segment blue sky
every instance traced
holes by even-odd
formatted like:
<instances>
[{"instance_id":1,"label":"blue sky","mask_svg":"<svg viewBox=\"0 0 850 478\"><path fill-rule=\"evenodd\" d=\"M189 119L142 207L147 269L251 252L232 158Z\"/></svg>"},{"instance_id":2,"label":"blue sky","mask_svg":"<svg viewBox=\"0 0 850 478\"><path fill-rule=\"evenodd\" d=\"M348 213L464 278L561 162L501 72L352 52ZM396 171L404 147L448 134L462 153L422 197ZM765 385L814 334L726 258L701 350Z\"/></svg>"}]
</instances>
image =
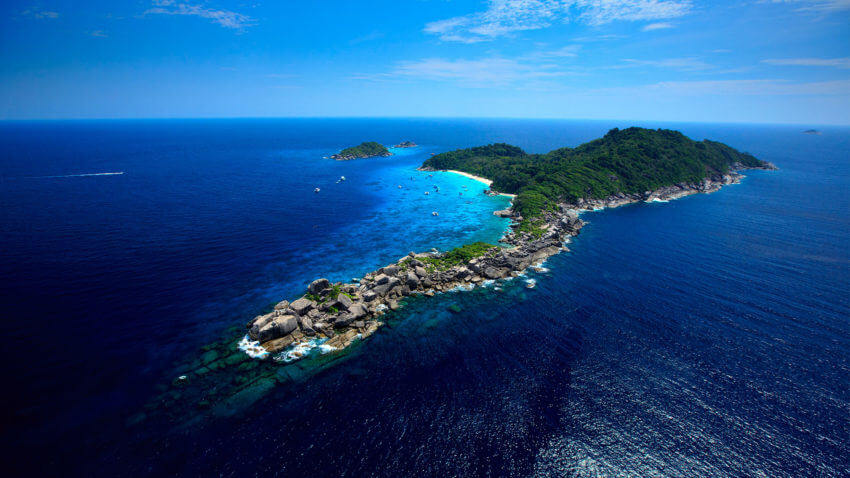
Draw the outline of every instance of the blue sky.
<instances>
[{"instance_id":1,"label":"blue sky","mask_svg":"<svg viewBox=\"0 0 850 478\"><path fill-rule=\"evenodd\" d=\"M316 116L428 116L572 118L824 124L850 124L850 0L760 0L737 2L694 0L439 0L351 1L185 0L80 1L6 1L0 7L0 119Z\"/></svg>"}]
</instances>

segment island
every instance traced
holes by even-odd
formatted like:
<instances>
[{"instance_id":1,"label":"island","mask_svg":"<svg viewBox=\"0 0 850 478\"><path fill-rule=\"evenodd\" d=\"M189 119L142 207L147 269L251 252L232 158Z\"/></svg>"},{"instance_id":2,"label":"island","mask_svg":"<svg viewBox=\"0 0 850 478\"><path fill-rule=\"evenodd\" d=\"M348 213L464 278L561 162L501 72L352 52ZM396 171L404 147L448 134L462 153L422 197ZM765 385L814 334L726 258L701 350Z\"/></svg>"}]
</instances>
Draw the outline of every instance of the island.
<instances>
[{"instance_id":1,"label":"island","mask_svg":"<svg viewBox=\"0 0 850 478\"><path fill-rule=\"evenodd\" d=\"M356 340L368 337L382 325L381 315L400 307L400 299L415 294L427 296L514 277L565 249L566 239L578 234L584 223L579 216L580 211L619 206L640 201L663 201L697 193L713 192L725 185L739 182L743 169L776 169L773 165L714 141L693 141L678 131L629 128L610 130L604 137L573 148L560 148L545 154L531 154L509 144L494 144L438 154L426 160L420 169L454 171L491 181L491 190L515 194L511 208L499 213L513 220L510 231L499 240L499 245L477 242L446 251L412 252L392 263L349 283L332 283L324 278L313 281L303 295L292 301L280 301L271 312L256 317L247 323L247 333L239 347L257 358L279 353L287 361L299 358L309 343L318 344L326 351L343 349Z\"/></svg>"},{"instance_id":2,"label":"island","mask_svg":"<svg viewBox=\"0 0 850 478\"><path fill-rule=\"evenodd\" d=\"M375 157L385 157L393 155L386 147L379 143L375 142L364 142L359 145L343 149L340 153L332 155L331 158L337 160L346 160L361 159Z\"/></svg>"},{"instance_id":3,"label":"island","mask_svg":"<svg viewBox=\"0 0 850 478\"><path fill-rule=\"evenodd\" d=\"M397 148L411 148L419 146L414 142L412 141L404 141L392 147Z\"/></svg>"},{"instance_id":4,"label":"island","mask_svg":"<svg viewBox=\"0 0 850 478\"><path fill-rule=\"evenodd\" d=\"M818 130L813 129L809 129L802 132L805 134L814 135L821 135L822 133Z\"/></svg>"}]
</instances>

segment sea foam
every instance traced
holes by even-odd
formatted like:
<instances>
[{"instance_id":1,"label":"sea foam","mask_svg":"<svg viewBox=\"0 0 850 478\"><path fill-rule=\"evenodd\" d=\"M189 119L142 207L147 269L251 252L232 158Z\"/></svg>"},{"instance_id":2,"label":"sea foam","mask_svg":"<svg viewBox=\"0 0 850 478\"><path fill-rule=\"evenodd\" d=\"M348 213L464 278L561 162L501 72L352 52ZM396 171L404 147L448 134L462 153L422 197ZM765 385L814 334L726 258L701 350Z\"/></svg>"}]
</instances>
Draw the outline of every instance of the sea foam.
<instances>
[{"instance_id":1,"label":"sea foam","mask_svg":"<svg viewBox=\"0 0 850 478\"><path fill-rule=\"evenodd\" d=\"M252 358L263 359L267 358L269 354L265 349L261 346L259 341L252 341L247 334L238 342L238 349L242 351Z\"/></svg>"},{"instance_id":2,"label":"sea foam","mask_svg":"<svg viewBox=\"0 0 850 478\"><path fill-rule=\"evenodd\" d=\"M328 340L324 338L323 339L316 338L305 341L298 342L290 346L272 359L278 362L290 363L303 358L309 354L313 350L318 348L321 353L326 353L336 349L332 347L324 347L323 344Z\"/></svg>"}]
</instances>

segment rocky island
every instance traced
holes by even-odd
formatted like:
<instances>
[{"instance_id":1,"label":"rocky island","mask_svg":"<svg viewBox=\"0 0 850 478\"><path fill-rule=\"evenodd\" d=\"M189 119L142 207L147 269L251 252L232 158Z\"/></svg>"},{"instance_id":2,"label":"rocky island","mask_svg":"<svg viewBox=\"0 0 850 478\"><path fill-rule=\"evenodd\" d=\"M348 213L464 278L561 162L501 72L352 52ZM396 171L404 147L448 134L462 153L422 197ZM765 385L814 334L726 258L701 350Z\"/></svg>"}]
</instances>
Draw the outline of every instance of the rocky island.
<instances>
[{"instance_id":1,"label":"rocky island","mask_svg":"<svg viewBox=\"0 0 850 478\"><path fill-rule=\"evenodd\" d=\"M491 189L516 194L511 208L497 213L514 220L510 232L500 239L501 245L473 243L445 252L411 253L353 282L345 283L318 279L312 282L304 295L291 302L283 300L270 312L247 322L246 347L263 356L292 349L311 339L319 339L326 350L341 349L375 332L382 324L380 317L388 311L398 309L400 299L413 294L433 295L460 287L467 288L490 281L511 278L565 249L565 240L578 234L584 223L578 215L581 210L615 207L634 202L672 199L692 194L716 191L724 185L739 182L742 169L776 169L773 165L723 144L707 140L696 142L675 131L631 128L623 130L613 129L602 138L573 148L561 148L545 154L530 154L513 145L495 144L438 154L424 162L423 169L460 171L493 180Z\"/></svg>"},{"instance_id":2,"label":"rocky island","mask_svg":"<svg viewBox=\"0 0 850 478\"><path fill-rule=\"evenodd\" d=\"M404 141L392 147L397 148L411 148L419 146L414 142L412 141Z\"/></svg>"},{"instance_id":3,"label":"rocky island","mask_svg":"<svg viewBox=\"0 0 850 478\"><path fill-rule=\"evenodd\" d=\"M392 156L392 153L384 146L376 142L364 142L359 145L343 149L340 153L332 155L330 159L341 160L346 160L361 159L375 157L383 157Z\"/></svg>"}]
</instances>

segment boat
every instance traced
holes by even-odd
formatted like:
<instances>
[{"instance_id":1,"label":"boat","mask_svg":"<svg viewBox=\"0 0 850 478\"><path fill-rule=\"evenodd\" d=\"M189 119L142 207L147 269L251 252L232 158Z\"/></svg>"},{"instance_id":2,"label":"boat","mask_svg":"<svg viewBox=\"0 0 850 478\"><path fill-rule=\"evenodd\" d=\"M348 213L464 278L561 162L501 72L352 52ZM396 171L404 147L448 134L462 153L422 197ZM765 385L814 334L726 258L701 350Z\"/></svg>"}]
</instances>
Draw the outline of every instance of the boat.
<instances>
[{"instance_id":1,"label":"boat","mask_svg":"<svg viewBox=\"0 0 850 478\"><path fill-rule=\"evenodd\" d=\"M438 212L434 211L432 212L432 216L439 216Z\"/></svg>"},{"instance_id":2,"label":"boat","mask_svg":"<svg viewBox=\"0 0 850 478\"><path fill-rule=\"evenodd\" d=\"M345 176L341 176L339 180L342 181L346 181L346 177Z\"/></svg>"},{"instance_id":3,"label":"boat","mask_svg":"<svg viewBox=\"0 0 850 478\"><path fill-rule=\"evenodd\" d=\"M320 191L320 187L319 189L318 187L314 189L314 193L319 193Z\"/></svg>"},{"instance_id":4,"label":"boat","mask_svg":"<svg viewBox=\"0 0 850 478\"><path fill-rule=\"evenodd\" d=\"M427 195L431 194L430 193L426 191L424 194Z\"/></svg>"},{"instance_id":5,"label":"boat","mask_svg":"<svg viewBox=\"0 0 850 478\"><path fill-rule=\"evenodd\" d=\"M398 188L401 189L402 189L402 185L398 185Z\"/></svg>"}]
</instances>

